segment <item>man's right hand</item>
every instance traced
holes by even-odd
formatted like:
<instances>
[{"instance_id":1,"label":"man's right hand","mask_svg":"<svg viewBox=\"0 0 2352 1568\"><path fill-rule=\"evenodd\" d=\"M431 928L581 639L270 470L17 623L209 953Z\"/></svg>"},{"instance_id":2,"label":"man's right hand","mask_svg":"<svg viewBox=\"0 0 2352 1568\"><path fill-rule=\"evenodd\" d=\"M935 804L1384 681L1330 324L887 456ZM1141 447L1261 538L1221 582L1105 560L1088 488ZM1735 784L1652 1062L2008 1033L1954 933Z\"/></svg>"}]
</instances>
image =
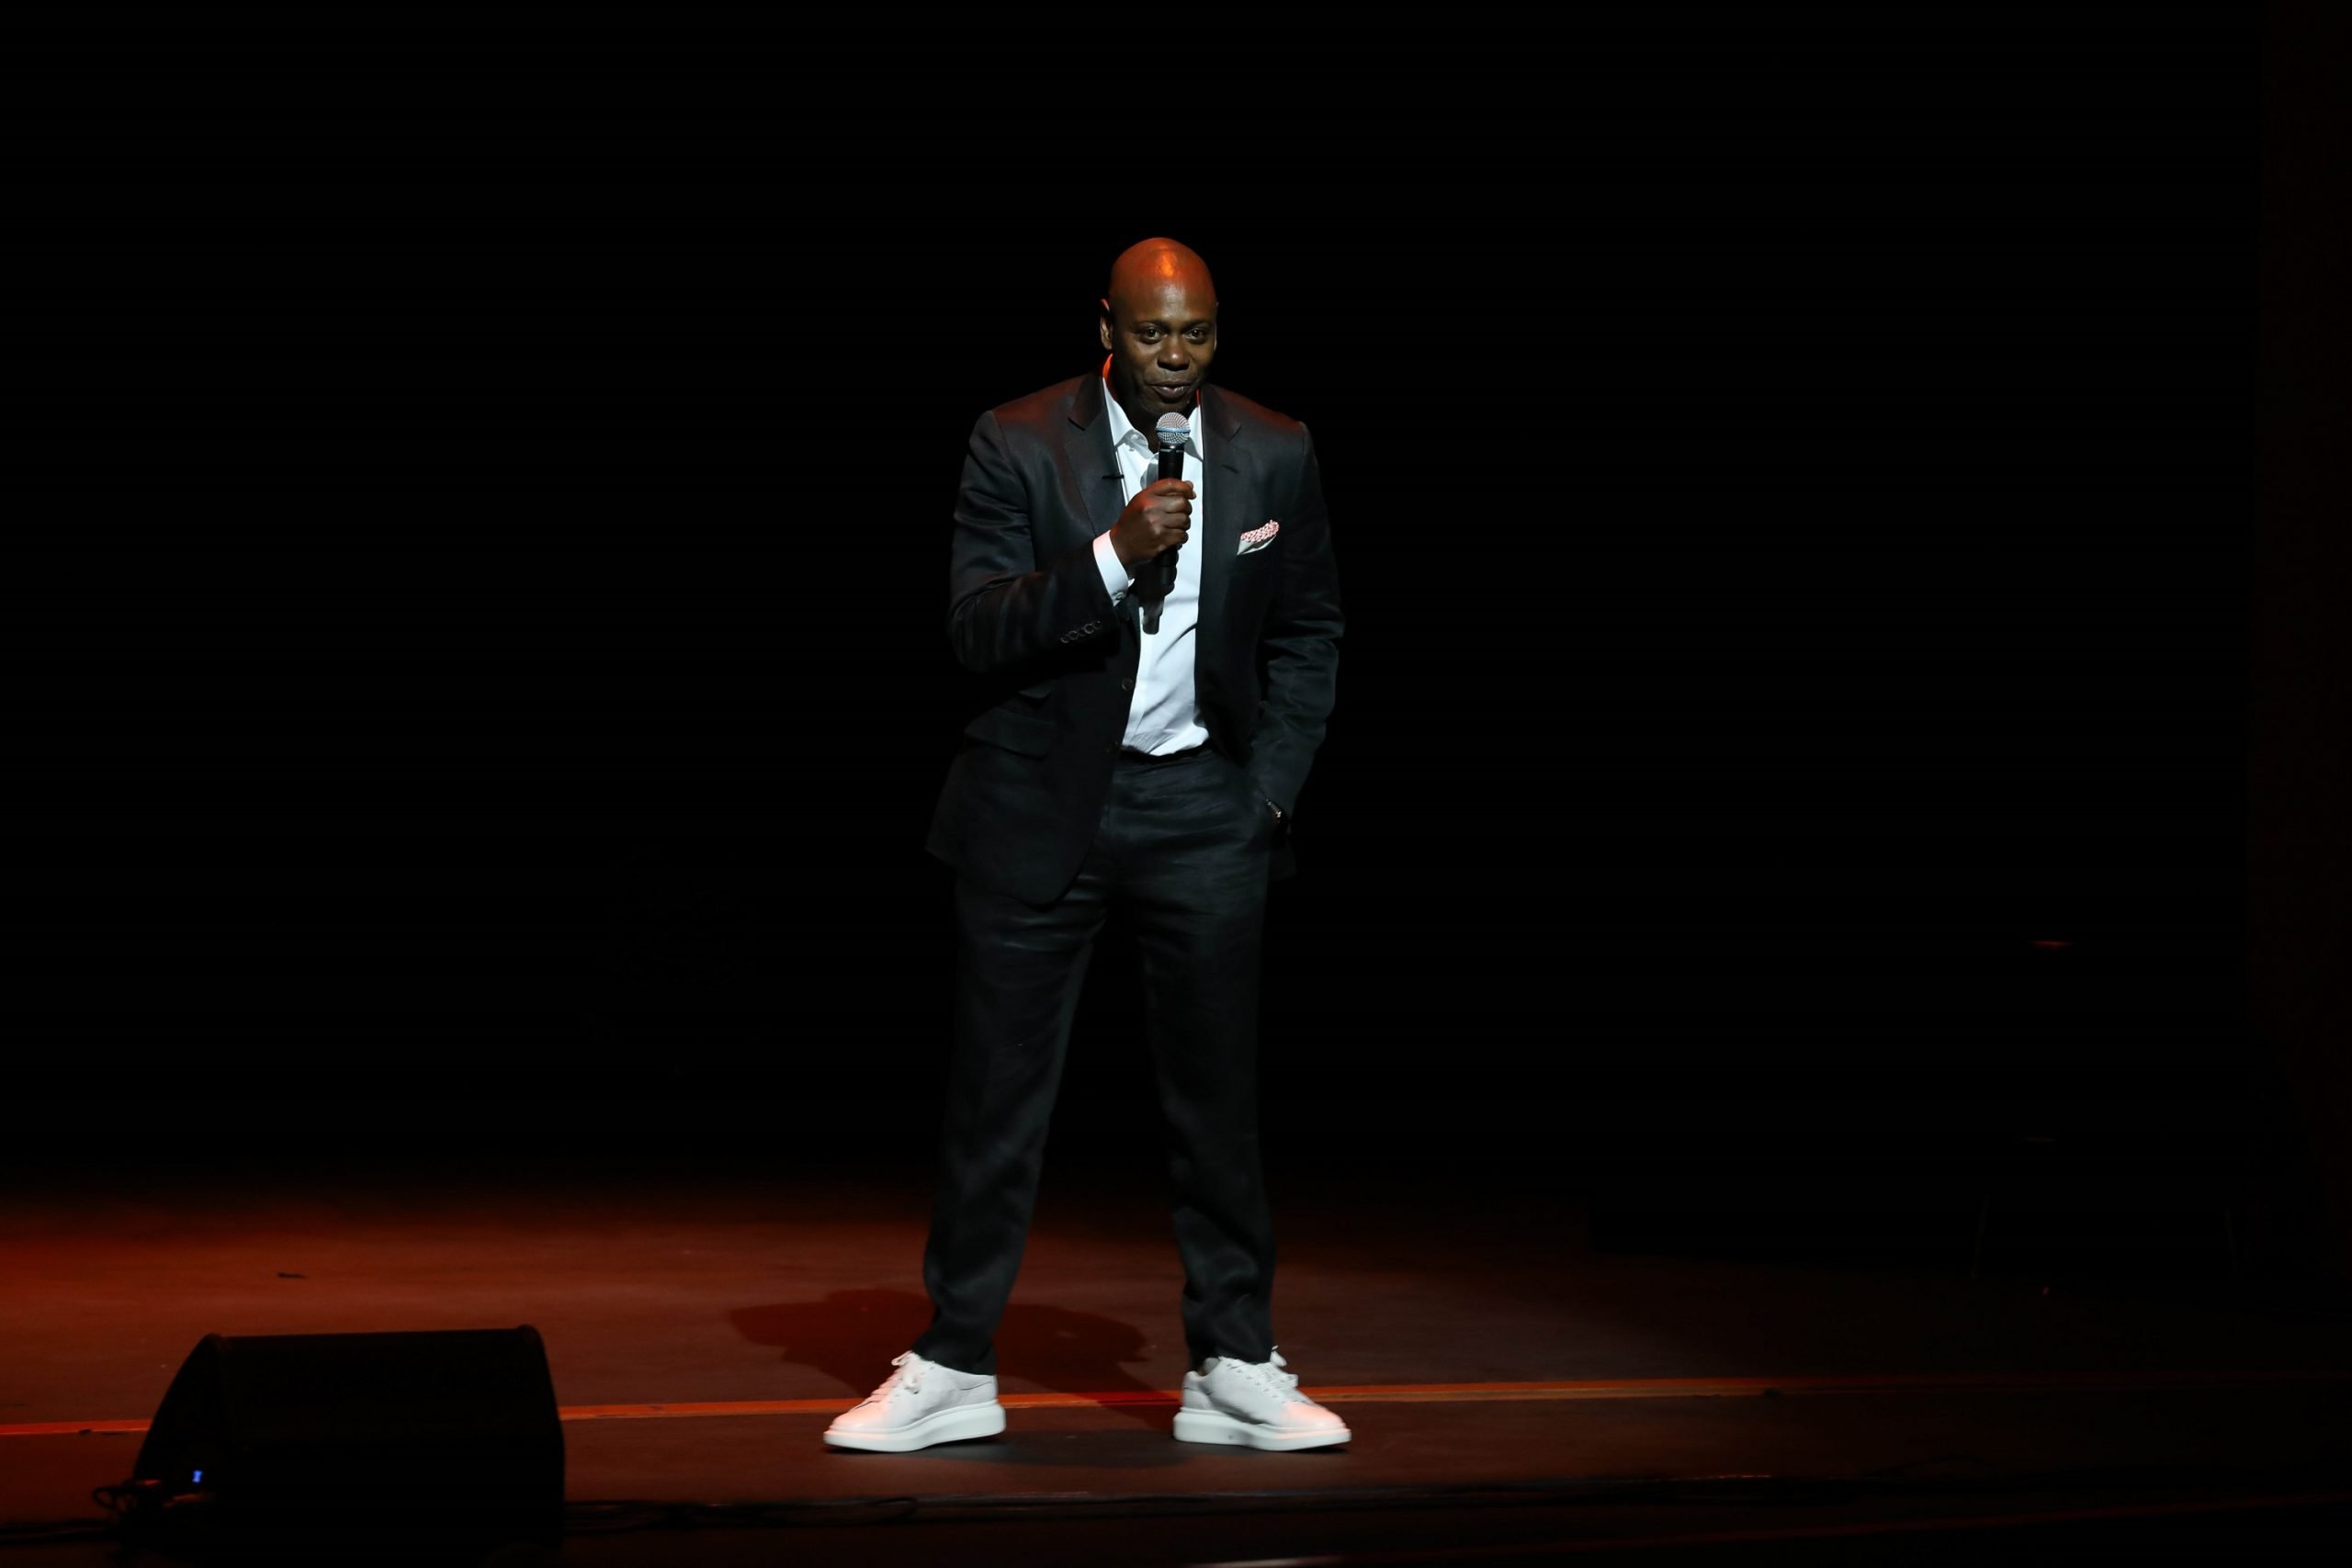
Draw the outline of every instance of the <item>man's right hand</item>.
<instances>
[{"instance_id":1,"label":"man's right hand","mask_svg":"<svg viewBox=\"0 0 2352 1568\"><path fill-rule=\"evenodd\" d=\"M1157 480L1142 489L1125 507L1111 531L1111 544L1122 565L1132 571L1135 567L1186 542L1195 489L1188 480Z\"/></svg>"}]
</instances>

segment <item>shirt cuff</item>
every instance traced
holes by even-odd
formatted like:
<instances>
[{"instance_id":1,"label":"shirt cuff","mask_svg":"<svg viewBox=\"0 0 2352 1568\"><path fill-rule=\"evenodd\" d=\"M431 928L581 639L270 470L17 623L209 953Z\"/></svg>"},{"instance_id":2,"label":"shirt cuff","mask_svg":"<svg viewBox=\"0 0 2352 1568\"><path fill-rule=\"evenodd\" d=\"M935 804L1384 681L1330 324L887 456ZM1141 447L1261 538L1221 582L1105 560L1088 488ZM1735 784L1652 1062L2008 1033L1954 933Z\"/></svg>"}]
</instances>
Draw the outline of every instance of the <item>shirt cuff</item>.
<instances>
[{"instance_id":1,"label":"shirt cuff","mask_svg":"<svg viewBox=\"0 0 2352 1568\"><path fill-rule=\"evenodd\" d=\"M1111 543L1111 534L1107 530L1095 537L1093 543L1094 557L1104 585L1114 604L1120 602L1133 583L1132 576L1119 559Z\"/></svg>"}]
</instances>

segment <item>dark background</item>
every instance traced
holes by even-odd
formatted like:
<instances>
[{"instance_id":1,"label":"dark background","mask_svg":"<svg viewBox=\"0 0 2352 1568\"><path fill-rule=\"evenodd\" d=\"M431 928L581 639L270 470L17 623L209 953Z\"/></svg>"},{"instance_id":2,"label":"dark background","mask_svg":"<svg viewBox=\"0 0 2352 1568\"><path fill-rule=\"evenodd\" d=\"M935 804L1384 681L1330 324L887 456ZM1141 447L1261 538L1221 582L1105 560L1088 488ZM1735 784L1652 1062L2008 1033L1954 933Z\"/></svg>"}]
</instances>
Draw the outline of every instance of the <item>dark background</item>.
<instances>
[{"instance_id":1,"label":"dark background","mask_svg":"<svg viewBox=\"0 0 2352 1568\"><path fill-rule=\"evenodd\" d=\"M1106 16L1094 36L915 23L691 27L595 12L459 25L177 18L49 33L12 67L11 128L32 172L13 550L7 585L11 1054L23 1133L139 1162L375 1149L427 1162L488 1147L688 1153L873 1139L926 1162L948 1020L948 875L920 846L967 699L944 637L947 523L969 425L983 409L1097 364L1092 302L1118 249L1168 231L1207 255L1224 300L1217 379L1313 427L1349 605L1338 711L1295 820L1302 873L1272 899L1264 1064L1276 1148L1349 1161L1980 1161L2031 1136L2202 1183L2295 1152L2286 1087L2244 998L2260 40L2257 17L2220 6L1999 12L1648 8L1549 27L1478 16L1312 29ZM1113 927L1075 1036L1057 1145L1121 1150L1153 1122L1124 931Z\"/></svg>"}]
</instances>

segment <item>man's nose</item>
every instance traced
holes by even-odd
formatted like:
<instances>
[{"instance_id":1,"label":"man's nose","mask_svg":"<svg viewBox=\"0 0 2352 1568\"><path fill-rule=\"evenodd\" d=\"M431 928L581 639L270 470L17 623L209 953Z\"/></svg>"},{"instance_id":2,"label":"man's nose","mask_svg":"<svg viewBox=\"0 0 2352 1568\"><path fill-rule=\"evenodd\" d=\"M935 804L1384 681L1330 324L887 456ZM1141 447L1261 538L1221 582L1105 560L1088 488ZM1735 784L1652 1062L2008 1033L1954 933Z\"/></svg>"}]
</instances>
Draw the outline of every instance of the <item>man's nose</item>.
<instances>
[{"instance_id":1,"label":"man's nose","mask_svg":"<svg viewBox=\"0 0 2352 1568\"><path fill-rule=\"evenodd\" d=\"M1189 355L1178 340L1170 339L1163 343L1157 362L1165 368L1179 369L1185 367L1189 363Z\"/></svg>"}]
</instances>

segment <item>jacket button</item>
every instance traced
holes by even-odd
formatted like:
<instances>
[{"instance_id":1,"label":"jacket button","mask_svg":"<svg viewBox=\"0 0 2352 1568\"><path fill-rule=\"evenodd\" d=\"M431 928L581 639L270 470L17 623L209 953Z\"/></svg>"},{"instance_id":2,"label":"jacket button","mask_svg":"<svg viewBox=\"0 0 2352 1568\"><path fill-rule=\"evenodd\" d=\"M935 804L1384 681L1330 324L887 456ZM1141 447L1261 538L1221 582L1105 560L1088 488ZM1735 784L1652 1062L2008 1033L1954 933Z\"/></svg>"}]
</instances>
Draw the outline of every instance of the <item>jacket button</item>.
<instances>
[{"instance_id":1,"label":"jacket button","mask_svg":"<svg viewBox=\"0 0 2352 1568\"><path fill-rule=\"evenodd\" d=\"M1119 684L1122 692L1132 692L1135 683L1131 678L1123 678Z\"/></svg>"}]
</instances>

